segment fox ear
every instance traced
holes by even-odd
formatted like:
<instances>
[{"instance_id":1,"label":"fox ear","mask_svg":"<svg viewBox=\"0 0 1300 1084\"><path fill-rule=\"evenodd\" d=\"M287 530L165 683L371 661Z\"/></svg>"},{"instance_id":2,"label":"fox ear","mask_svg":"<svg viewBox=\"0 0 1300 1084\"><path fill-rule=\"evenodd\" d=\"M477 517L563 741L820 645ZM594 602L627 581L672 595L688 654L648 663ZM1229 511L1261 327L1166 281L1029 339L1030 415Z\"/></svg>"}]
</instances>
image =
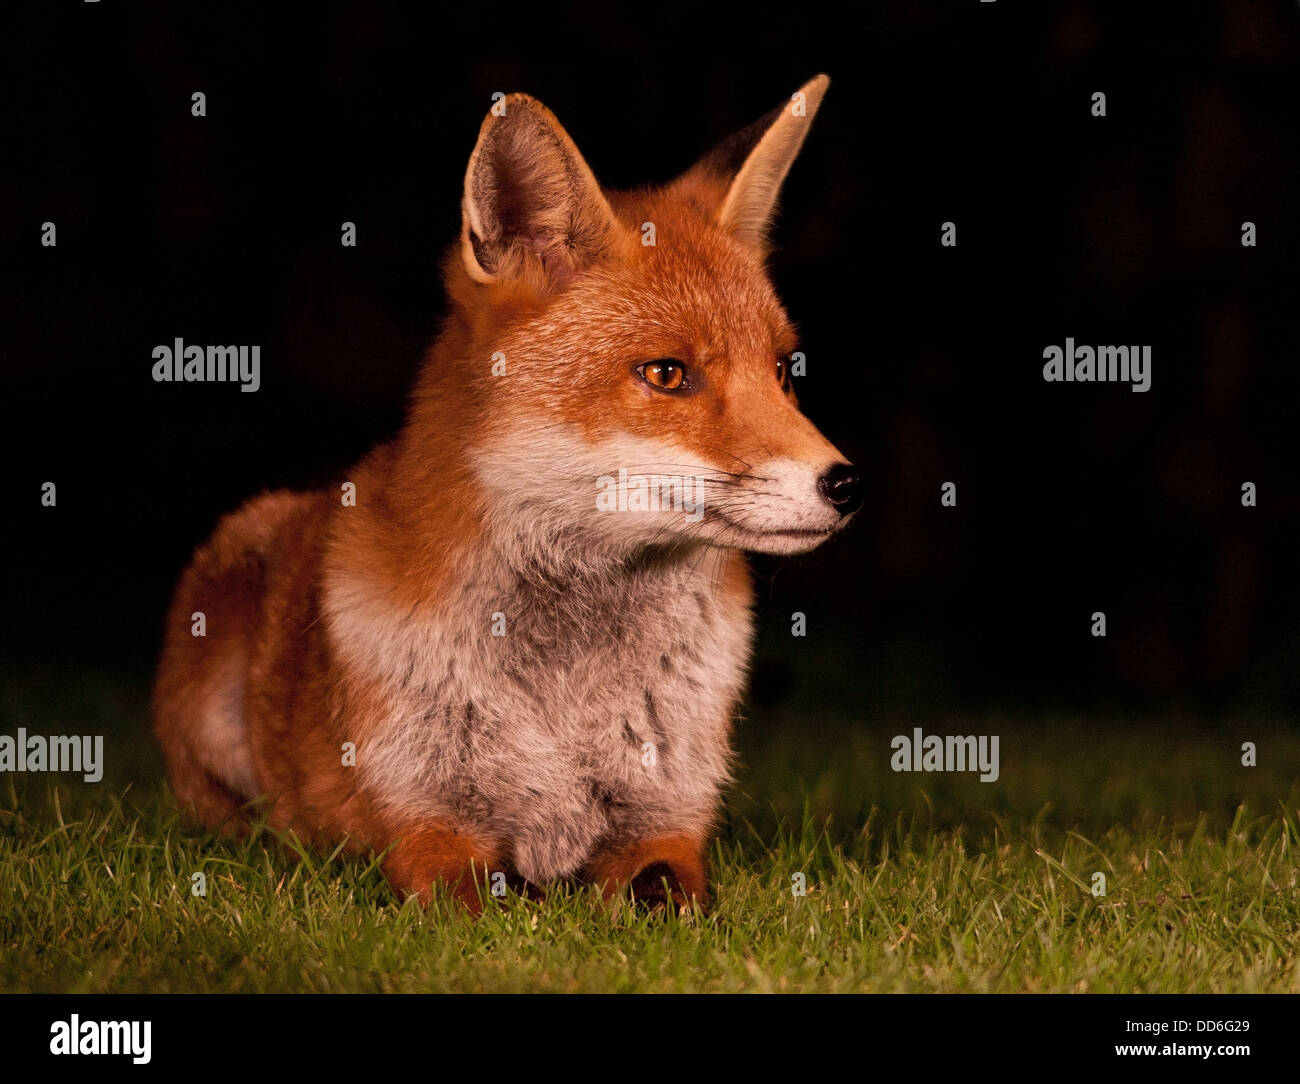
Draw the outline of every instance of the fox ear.
<instances>
[{"instance_id":1,"label":"fox ear","mask_svg":"<svg viewBox=\"0 0 1300 1084\"><path fill-rule=\"evenodd\" d=\"M720 178L728 185L716 209L717 223L741 241L762 250L766 249L766 235L783 182L804 141L830 81L826 74L819 74L805 84L784 103L757 121L728 138L700 161L691 171L691 175Z\"/></svg>"},{"instance_id":2,"label":"fox ear","mask_svg":"<svg viewBox=\"0 0 1300 1084\"><path fill-rule=\"evenodd\" d=\"M614 242L616 219L595 178L570 137L547 108L526 94L514 94L499 99L484 121L466 173L463 198L462 257L469 275L478 282L490 283L519 275L535 259L553 280L564 281L595 259Z\"/></svg>"}]
</instances>

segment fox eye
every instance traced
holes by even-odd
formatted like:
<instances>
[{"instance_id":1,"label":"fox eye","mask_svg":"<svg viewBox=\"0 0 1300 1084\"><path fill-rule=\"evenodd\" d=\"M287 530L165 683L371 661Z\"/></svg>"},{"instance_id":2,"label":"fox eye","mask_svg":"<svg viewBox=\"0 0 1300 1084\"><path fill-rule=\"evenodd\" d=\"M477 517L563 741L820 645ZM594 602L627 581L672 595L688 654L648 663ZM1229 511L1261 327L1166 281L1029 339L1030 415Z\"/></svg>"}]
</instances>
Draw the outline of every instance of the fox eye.
<instances>
[{"instance_id":1,"label":"fox eye","mask_svg":"<svg viewBox=\"0 0 1300 1084\"><path fill-rule=\"evenodd\" d=\"M778 382L784 390L787 386L787 366L784 358L778 357L776 365L776 373Z\"/></svg>"},{"instance_id":2,"label":"fox eye","mask_svg":"<svg viewBox=\"0 0 1300 1084\"><path fill-rule=\"evenodd\" d=\"M684 366L674 359L666 358L644 363L635 369L645 382L658 389L666 391L674 391L683 390L689 387Z\"/></svg>"}]
</instances>

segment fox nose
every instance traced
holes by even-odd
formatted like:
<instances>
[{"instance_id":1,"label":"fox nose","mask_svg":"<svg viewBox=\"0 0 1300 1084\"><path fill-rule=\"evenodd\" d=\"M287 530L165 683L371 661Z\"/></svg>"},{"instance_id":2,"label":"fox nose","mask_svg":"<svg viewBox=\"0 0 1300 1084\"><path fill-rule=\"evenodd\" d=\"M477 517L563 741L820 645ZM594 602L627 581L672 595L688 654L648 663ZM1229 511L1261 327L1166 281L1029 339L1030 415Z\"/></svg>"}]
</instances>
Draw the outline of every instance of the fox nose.
<instances>
[{"instance_id":1,"label":"fox nose","mask_svg":"<svg viewBox=\"0 0 1300 1084\"><path fill-rule=\"evenodd\" d=\"M818 479L818 488L821 493L843 518L857 511L861 507L864 497L864 486L862 476L849 464L838 463L833 465Z\"/></svg>"}]
</instances>

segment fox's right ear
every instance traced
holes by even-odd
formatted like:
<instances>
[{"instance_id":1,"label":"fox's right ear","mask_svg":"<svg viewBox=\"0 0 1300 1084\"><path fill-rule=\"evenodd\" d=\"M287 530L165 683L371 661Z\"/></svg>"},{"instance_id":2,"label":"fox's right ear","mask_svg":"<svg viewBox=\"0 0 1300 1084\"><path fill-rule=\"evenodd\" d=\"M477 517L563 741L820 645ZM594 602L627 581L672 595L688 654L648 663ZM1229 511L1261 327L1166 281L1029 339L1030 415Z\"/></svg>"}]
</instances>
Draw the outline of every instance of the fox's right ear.
<instances>
[{"instance_id":1,"label":"fox's right ear","mask_svg":"<svg viewBox=\"0 0 1300 1084\"><path fill-rule=\"evenodd\" d=\"M465 176L461 246L463 262L472 279L489 284L518 276L539 265L551 281L562 283L593 262L613 244L618 230L616 219L595 178L571 138L547 108L526 94L513 94L498 100L484 121Z\"/></svg>"}]
</instances>

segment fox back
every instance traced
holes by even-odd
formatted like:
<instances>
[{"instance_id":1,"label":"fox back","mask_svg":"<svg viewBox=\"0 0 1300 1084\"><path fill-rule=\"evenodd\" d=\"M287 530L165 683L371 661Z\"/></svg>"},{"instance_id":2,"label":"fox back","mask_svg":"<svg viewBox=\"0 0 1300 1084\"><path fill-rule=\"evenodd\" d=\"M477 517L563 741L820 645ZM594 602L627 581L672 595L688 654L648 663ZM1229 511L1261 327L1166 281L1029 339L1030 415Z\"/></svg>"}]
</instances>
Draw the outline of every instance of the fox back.
<instances>
[{"instance_id":1,"label":"fox back","mask_svg":"<svg viewBox=\"0 0 1300 1084\"><path fill-rule=\"evenodd\" d=\"M475 909L495 873L530 884L575 877L640 896L707 899L703 853L729 772L731 722L741 695L752 643L752 593L743 551L802 553L838 530L861 502L861 479L797 408L789 368L796 335L765 273L766 233L780 187L828 85L821 76L660 190L605 192L567 134L546 108L524 94L502 98L484 122L465 177L461 236L444 263L450 314L426 359L402 431L352 470L340 494L264 494L224 520L184 574L170 614L155 696L155 718L178 799L211 825L238 826L250 800L264 795L271 824L312 837L389 851L384 868L397 890L426 899L439 880ZM204 613L205 636L194 636L194 614Z\"/></svg>"}]
</instances>

